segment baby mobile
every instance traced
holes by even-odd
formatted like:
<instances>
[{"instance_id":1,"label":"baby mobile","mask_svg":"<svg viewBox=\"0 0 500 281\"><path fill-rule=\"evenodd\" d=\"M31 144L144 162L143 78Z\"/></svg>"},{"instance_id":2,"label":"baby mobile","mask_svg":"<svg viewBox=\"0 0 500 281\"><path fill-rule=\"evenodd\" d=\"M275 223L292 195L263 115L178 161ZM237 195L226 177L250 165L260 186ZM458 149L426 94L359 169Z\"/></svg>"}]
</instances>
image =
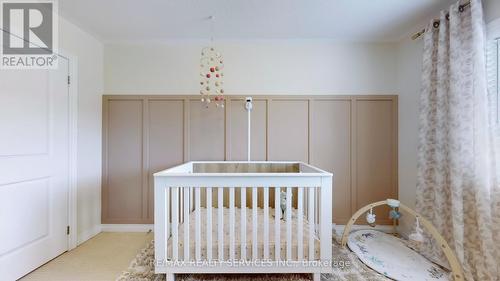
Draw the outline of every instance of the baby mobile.
<instances>
[{"instance_id":1,"label":"baby mobile","mask_svg":"<svg viewBox=\"0 0 500 281\"><path fill-rule=\"evenodd\" d=\"M400 204L398 200L391 199L387 199L387 204L391 209L389 213L389 218L393 220L393 226L396 227L396 222L401 218L401 214L398 209L399 205ZM375 226L376 218L376 216L373 211L373 208L370 208L369 212L366 215L366 220L369 225L373 227ZM396 229L395 229L394 229L394 233L396 233Z\"/></svg>"},{"instance_id":2,"label":"baby mobile","mask_svg":"<svg viewBox=\"0 0 500 281\"><path fill-rule=\"evenodd\" d=\"M410 245L415 248L418 248L424 241L424 237L422 228L420 226L419 215L415 215L415 228L409 236ZM393 220L393 225L395 229L396 227L396 222L400 219L402 215L399 210L400 204L399 200L391 199L386 199L387 204L391 209L389 212L389 218ZM373 212L373 208L372 206L366 214L366 220L369 225L373 227L375 226L376 216ZM397 233L396 228L393 233Z\"/></svg>"},{"instance_id":3,"label":"baby mobile","mask_svg":"<svg viewBox=\"0 0 500 281\"><path fill-rule=\"evenodd\" d=\"M204 47L201 52L200 67L200 87L201 85L200 93L202 97L201 102L208 108L211 103L215 104L217 108L224 108L224 98L223 79L224 73L222 72L224 68L224 63L222 55L213 46L213 36L211 38L211 47ZM212 33L213 34L213 25L214 17L210 15Z\"/></svg>"}]
</instances>

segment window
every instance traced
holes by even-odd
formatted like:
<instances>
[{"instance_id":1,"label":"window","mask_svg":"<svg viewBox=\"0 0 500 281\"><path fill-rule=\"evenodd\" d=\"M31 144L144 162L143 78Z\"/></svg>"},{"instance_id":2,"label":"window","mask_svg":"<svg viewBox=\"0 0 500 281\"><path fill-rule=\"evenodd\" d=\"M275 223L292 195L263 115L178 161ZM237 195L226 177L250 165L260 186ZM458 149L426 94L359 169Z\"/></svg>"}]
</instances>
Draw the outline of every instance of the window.
<instances>
[{"instance_id":1,"label":"window","mask_svg":"<svg viewBox=\"0 0 500 281\"><path fill-rule=\"evenodd\" d=\"M487 56L487 72L488 92L494 95L493 108L494 112L492 114L496 115L496 119L500 124L500 19L498 19L488 24L488 29Z\"/></svg>"}]
</instances>

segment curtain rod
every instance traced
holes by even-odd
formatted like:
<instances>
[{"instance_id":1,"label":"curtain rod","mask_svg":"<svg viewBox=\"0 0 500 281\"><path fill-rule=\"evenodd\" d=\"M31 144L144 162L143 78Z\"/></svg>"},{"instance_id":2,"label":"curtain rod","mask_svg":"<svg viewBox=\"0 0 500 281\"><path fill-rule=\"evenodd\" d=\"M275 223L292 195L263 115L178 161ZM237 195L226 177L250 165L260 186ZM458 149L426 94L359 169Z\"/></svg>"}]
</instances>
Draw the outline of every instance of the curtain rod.
<instances>
[{"instance_id":1,"label":"curtain rod","mask_svg":"<svg viewBox=\"0 0 500 281\"><path fill-rule=\"evenodd\" d=\"M412 40L415 40L421 37L426 31L426 30L424 27L423 29L413 34L411 37ZM461 5L459 5L459 12L463 12L466 7L470 6L471 2L469 1L468 1ZM439 19L435 19L437 20L434 20L434 27L438 27L439 25ZM447 19L449 19L449 13L447 13L446 16Z\"/></svg>"}]
</instances>

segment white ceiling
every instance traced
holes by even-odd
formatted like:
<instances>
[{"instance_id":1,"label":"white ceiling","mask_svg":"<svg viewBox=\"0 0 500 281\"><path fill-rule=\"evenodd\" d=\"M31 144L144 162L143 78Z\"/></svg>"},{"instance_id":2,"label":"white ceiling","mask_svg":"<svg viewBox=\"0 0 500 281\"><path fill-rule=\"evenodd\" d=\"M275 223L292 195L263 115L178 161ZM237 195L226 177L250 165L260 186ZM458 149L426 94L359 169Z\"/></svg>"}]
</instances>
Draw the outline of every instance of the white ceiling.
<instances>
[{"instance_id":1,"label":"white ceiling","mask_svg":"<svg viewBox=\"0 0 500 281\"><path fill-rule=\"evenodd\" d=\"M216 39L330 39L342 41L395 41L422 27L421 25L434 16L438 16L440 11L456 0L282 0L102 0L59 0L59 8L62 16L106 42L141 42L154 40L203 39L210 38L210 24L207 16L215 15L215 30L214 35Z\"/></svg>"}]
</instances>

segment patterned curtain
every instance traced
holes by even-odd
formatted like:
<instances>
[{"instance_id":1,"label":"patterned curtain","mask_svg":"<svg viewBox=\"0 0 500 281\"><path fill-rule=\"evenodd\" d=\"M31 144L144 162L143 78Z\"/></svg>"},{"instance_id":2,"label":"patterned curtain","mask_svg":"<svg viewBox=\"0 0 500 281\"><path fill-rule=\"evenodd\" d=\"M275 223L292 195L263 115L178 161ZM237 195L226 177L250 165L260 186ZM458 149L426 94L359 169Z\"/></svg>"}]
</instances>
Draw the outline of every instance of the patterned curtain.
<instances>
[{"instance_id":1,"label":"patterned curtain","mask_svg":"<svg viewBox=\"0 0 500 281\"><path fill-rule=\"evenodd\" d=\"M432 222L452 247L463 266L467 280L499 280L500 248L500 148L498 123L493 113L494 103L493 93L487 92L485 52L485 33L481 0L472 0L468 8L457 3L452 5L449 11L441 11L440 20L430 23L424 36L424 67L422 77L422 90L420 100L417 199L417 210ZM442 261L443 257L440 247L432 241L426 247L425 254Z\"/></svg>"}]
</instances>

